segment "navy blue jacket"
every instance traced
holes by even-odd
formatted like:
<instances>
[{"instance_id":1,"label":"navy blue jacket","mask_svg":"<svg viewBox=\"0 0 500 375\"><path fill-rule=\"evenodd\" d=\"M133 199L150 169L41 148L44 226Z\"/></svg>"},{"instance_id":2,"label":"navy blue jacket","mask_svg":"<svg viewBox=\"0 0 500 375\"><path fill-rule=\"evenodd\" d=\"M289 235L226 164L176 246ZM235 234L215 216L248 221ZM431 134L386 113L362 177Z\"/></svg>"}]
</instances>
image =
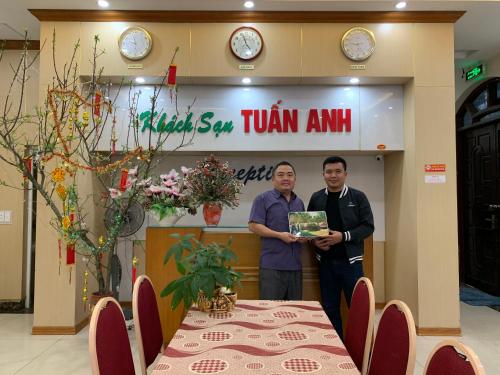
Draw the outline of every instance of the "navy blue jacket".
<instances>
[{"instance_id":1,"label":"navy blue jacket","mask_svg":"<svg viewBox=\"0 0 500 375\"><path fill-rule=\"evenodd\" d=\"M372 211L368 200L365 193L345 185L344 186L339 197L339 209L344 229L343 238L346 249L347 256L351 264L357 261L362 261L364 253L364 239L371 235L374 230L374 223ZM310 211L326 211L328 192L326 188L316 192L311 196L307 210Z\"/></svg>"}]
</instances>

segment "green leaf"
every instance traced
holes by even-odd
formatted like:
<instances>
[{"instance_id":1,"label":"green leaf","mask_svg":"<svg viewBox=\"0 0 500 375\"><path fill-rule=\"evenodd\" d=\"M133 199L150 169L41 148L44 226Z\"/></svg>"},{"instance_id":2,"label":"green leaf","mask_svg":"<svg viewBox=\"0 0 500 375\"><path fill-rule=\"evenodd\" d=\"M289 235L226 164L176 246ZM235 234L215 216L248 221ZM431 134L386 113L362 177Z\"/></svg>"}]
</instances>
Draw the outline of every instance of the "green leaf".
<instances>
[{"instance_id":1,"label":"green leaf","mask_svg":"<svg viewBox=\"0 0 500 375\"><path fill-rule=\"evenodd\" d=\"M172 293L172 292L178 288L180 282L182 282L182 279L176 279L171 282L164 288L160 294L161 297L165 297Z\"/></svg>"},{"instance_id":2,"label":"green leaf","mask_svg":"<svg viewBox=\"0 0 500 375\"><path fill-rule=\"evenodd\" d=\"M219 285L226 286L230 283L230 276L229 272L225 269L221 267L217 268L212 269L212 273L214 276L216 281Z\"/></svg>"},{"instance_id":3,"label":"green leaf","mask_svg":"<svg viewBox=\"0 0 500 375\"><path fill-rule=\"evenodd\" d=\"M190 308L192 304L191 289L191 284L193 283L185 283L184 285L183 292L184 306L187 310L188 309Z\"/></svg>"},{"instance_id":4,"label":"green leaf","mask_svg":"<svg viewBox=\"0 0 500 375\"><path fill-rule=\"evenodd\" d=\"M171 306L172 310L175 310L183 298L183 288L180 288L176 289L171 302Z\"/></svg>"},{"instance_id":5,"label":"green leaf","mask_svg":"<svg viewBox=\"0 0 500 375\"><path fill-rule=\"evenodd\" d=\"M172 245L164 257L163 264L167 264L168 260L170 259L172 255L175 255L176 260L177 259L177 255L179 252L182 256L182 249L177 242L176 244Z\"/></svg>"},{"instance_id":6,"label":"green leaf","mask_svg":"<svg viewBox=\"0 0 500 375\"><path fill-rule=\"evenodd\" d=\"M195 299L196 299L200 290L200 287L202 283L201 277L199 275L195 275L191 284L191 294L194 300Z\"/></svg>"},{"instance_id":7,"label":"green leaf","mask_svg":"<svg viewBox=\"0 0 500 375\"><path fill-rule=\"evenodd\" d=\"M181 261L182 262L177 262L176 265L177 270L181 275L185 275L186 273L186 268L183 262Z\"/></svg>"},{"instance_id":8,"label":"green leaf","mask_svg":"<svg viewBox=\"0 0 500 375\"><path fill-rule=\"evenodd\" d=\"M209 272L208 271L208 276L202 278L204 282L201 286L201 290L206 294L207 298L212 298L215 287L215 279L213 275Z\"/></svg>"}]
</instances>

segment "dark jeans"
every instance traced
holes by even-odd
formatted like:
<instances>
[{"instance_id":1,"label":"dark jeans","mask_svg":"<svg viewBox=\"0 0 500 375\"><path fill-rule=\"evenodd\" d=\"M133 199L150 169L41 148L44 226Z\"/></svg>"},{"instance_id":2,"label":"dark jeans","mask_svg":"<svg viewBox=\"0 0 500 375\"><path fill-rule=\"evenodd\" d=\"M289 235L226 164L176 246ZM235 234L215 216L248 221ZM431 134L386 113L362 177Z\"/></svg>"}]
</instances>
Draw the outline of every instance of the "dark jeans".
<instances>
[{"instance_id":1,"label":"dark jeans","mask_svg":"<svg viewBox=\"0 0 500 375\"><path fill-rule=\"evenodd\" d=\"M259 298L266 300L302 300L302 270L296 271L286 271L267 269L260 268L259 273Z\"/></svg>"},{"instance_id":2,"label":"dark jeans","mask_svg":"<svg viewBox=\"0 0 500 375\"><path fill-rule=\"evenodd\" d=\"M323 257L320 262L319 270L320 284L323 307L326 313L338 334L341 339L343 339L342 321L340 312L341 296L341 291L344 291L345 298L348 306L350 306L351 298L354 287L359 278L363 277L363 273L362 262L357 262L350 264L347 260L327 259Z\"/></svg>"}]
</instances>

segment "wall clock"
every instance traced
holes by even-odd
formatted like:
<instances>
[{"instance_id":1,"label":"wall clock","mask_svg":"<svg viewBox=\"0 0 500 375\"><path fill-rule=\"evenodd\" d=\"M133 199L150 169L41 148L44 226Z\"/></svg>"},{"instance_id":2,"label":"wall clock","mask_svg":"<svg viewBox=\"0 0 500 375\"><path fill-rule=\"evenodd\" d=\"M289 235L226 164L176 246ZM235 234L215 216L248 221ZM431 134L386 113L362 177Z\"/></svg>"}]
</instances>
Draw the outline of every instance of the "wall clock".
<instances>
[{"instance_id":1,"label":"wall clock","mask_svg":"<svg viewBox=\"0 0 500 375\"><path fill-rule=\"evenodd\" d=\"M343 36L341 42L341 46L342 50L346 57L352 60L357 61L361 61L365 60L371 56L375 49L376 41L373 32L367 29L360 27L355 27L346 31Z\"/></svg>"},{"instance_id":2,"label":"wall clock","mask_svg":"<svg viewBox=\"0 0 500 375\"><path fill-rule=\"evenodd\" d=\"M132 27L125 30L121 35L118 42L119 50L122 55L128 59L133 60L140 60L146 57L150 52L152 48L152 37L148 31L140 27Z\"/></svg>"},{"instance_id":3,"label":"wall clock","mask_svg":"<svg viewBox=\"0 0 500 375\"><path fill-rule=\"evenodd\" d=\"M264 44L263 39L261 35L258 30L252 27L240 27L234 31L231 35L229 42L232 53L238 58L246 61L254 59L261 53Z\"/></svg>"}]
</instances>

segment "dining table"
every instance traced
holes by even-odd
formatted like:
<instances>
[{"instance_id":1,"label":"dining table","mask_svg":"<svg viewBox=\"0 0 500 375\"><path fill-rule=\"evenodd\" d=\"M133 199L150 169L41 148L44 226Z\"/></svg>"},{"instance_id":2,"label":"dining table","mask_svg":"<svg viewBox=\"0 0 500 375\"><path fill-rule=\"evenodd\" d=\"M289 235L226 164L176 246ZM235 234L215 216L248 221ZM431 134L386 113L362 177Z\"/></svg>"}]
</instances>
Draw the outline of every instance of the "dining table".
<instances>
[{"instance_id":1,"label":"dining table","mask_svg":"<svg viewBox=\"0 0 500 375\"><path fill-rule=\"evenodd\" d=\"M202 312L193 306L187 313L181 325L155 365L152 374L156 375L177 374L255 374L276 375L313 373L333 375L337 374L348 375L360 374L319 302L313 301L238 300L233 311L220 311Z\"/></svg>"}]
</instances>

